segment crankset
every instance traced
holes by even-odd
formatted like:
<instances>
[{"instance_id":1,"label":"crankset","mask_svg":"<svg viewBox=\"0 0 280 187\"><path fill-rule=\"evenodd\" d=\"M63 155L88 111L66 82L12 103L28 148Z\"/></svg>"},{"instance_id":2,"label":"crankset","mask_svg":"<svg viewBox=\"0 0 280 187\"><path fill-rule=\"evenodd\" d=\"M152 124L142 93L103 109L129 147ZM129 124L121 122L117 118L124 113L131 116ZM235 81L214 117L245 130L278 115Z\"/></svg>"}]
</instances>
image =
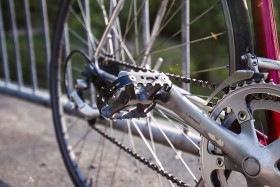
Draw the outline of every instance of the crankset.
<instances>
[{"instance_id":1,"label":"crankset","mask_svg":"<svg viewBox=\"0 0 280 187\"><path fill-rule=\"evenodd\" d=\"M168 95L168 92L171 88L172 84L168 77L165 74L156 72L136 72L133 71L129 72L120 72L117 80L116 80L106 88L101 89L100 93L97 100L97 106L100 110L100 114L105 118L116 119L120 119L135 118L146 117L148 112L155 107L155 99L159 99L163 100L166 95Z\"/></svg>"},{"instance_id":2,"label":"crankset","mask_svg":"<svg viewBox=\"0 0 280 187\"><path fill-rule=\"evenodd\" d=\"M280 112L279 104L280 96L280 87L272 82L266 83L262 80L259 82L248 82L230 89L228 93L223 96L214 107L211 113L211 117L216 120L220 121L220 124L247 140L244 144L252 145L250 150L242 150L248 152L248 156L245 157L238 163L232 160L241 154L237 151L236 155L227 155L218 148L213 145L210 141L203 137L201 143L201 159L203 176L206 186L228 186L227 180L232 170L242 174L246 179L248 187L253 184L259 184L273 186L277 186L280 178L279 173L279 159L278 148L274 146L280 141L278 139L270 145L267 144L267 138L265 134L260 132L256 129L256 119L254 119L253 113L258 110L268 110ZM219 114L224 111L226 114L224 119L219 119Z\"/></svg>"}]
</instances>

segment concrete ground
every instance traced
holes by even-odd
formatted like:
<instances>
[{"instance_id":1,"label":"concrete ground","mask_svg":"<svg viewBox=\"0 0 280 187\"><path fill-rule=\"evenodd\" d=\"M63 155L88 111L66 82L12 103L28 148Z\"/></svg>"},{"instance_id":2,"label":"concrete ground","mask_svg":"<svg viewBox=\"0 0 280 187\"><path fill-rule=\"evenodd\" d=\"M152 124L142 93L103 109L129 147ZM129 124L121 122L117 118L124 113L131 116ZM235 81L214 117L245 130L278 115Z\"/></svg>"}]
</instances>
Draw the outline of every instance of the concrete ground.
<instances>
[{"instance_id":1,"label":"concrete ground","mask_svg":"<svg viewBox=\"0 0 280 187\"><path fill-rule=\"evenodd\" d=\"M50 109L40 106L6 95L0 94L0 187L19 186L38 186L42 187L59 186L73 186L68 175L63 163L54 134L53 126Z\"/></svg>"},{"instance_id":2,"label":"concrete ground","mask_svg":"<svg viewBox=\"0 0 280 187\"><path fill-rule=\"evenodd\" d=\"M6 95L0 94L0 187L21 186L37 186L44 187L57 186L62 187L67 186L73 186L63 163L55 138L51 113L51 109L38 105L13 97ZM184 174L185 172L176 167L176 163L174 157L170 155L170 150L163 146L156 149L163 152L163 164L172 170L180 174ZM129 171L129 167L123 167L121 174L124 179L118 177L119 181L115 181L114 186L127 186L126 178L130 175ZM157 175L148 173L146 173L146 168L144 168L143 176L148 184L147 186L159 186L156 182L154 185L154 178L157 182ZM193 161L198 159L190 155L185 155L185 160L194 167L198 169L199 166ZM239 178L233 177L231 186L235 186L236 182L241 183L244 183L240 186L246 186L246 182L244 180L241 182ZM120 162L120 165L128 165L127 160ZM138 150L141 154L142 149L145 149L141 146L138 146ZM108 178L109 173L105 173L105 178ZM108 150L108 154L111 151L113 150ZM111 153L107 155L113 155Z\"/></svg>"}]
</instances>

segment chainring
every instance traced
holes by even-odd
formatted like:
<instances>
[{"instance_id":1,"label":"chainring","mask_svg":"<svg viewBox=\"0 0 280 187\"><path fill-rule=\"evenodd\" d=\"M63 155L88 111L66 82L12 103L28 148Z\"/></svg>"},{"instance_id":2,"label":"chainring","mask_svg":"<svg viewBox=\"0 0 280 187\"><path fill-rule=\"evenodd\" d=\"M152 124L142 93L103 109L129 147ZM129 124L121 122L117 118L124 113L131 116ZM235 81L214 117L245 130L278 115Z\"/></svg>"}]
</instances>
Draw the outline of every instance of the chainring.
<instances>
[{"instance_id":1,"label":"chainring","mask_svg":"<svg viewBox=\"0 0 280 187\"><path fill-rule=\"evenodd\" d=\"M258 83L254 82L247 83L231 88L228 93L223 96L214 107L210 114L212 118L218 121L220 120L220 124L226 127L235 132L240 130L240 124L246 121L253 119L253 112L257 110L269 110L273 111L280 112L279 102L280 94L280 86L274 84L271 80L268 84L262 80ZM232 171L226 170L227 166L224 160L226 155L218 148L214 146L211 142L204 137L202 137L201 146L201 150L200 150L203 178L206 186L228 186L227 179ZM224 119L218 119L219 115L224 111L226 115ZM242 172L242 168L239 168L239 172ZM242 173L244 176L246 174Z\"/></svg>"}]
</instances>

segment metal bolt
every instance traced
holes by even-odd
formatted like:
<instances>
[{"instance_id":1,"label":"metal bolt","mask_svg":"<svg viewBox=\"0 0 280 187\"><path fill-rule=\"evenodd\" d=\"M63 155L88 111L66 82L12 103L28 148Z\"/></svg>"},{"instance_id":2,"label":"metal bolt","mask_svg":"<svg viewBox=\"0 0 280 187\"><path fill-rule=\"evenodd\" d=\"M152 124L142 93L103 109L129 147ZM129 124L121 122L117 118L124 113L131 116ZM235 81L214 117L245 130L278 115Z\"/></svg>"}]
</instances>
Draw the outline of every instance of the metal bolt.
<instances>
[{"instance_id":1,"label":"metal bolt","mask_svg":"<svg viewBox=\"0 0 280 187\"><path fill-rule=\"evenodd\" d=\"M137 79L133 76L131 75L129 76L130 80L135 81Z\"/></svg>"},{"instance_id":2,"label":"metal bolt","mask_svg":"<svg viewBox=\"0 0 280 187\"><path fill-rule=\"evenodd\" d=\"M253 66L257 66L257 61L253 61L252 64Z\"/></svg>"},{"instance_id":3,"label":"metal bolt","mask_svg":"<svg viewBox=\"0 0 280 187\"><path fill-rule=\"evenodd\" d=\"M244 121L246 118L247 117L246 112L242 111L241 110L238 114L238 116L239 120Z\"/></svg>"},{"instance_id":4,"label":"metal bolt","mask_svg":"<svg viewBox=\"0 0 280 187\"><path fill-rule=\"evenodd\" d=\"M222 158L217 158L216 163L218 167L222 167L224 163L224 162Z\"/></svg>"},{"instance_id":5,"label":"metal bolt","mask_svg":"<svg viewBox=\"0 0 280 187\"><path fill-rule=\"evenodd\" d=\"M243 162L243 166L244 170L246 173L247 174L250 176L255 176L259 174L260 170L260 165L258 161L259 160L257 160L254 158L246 158Z\"/></svg>"},{"instance_id":6,"label":"metal bolt","mask_svg":"<svg viewBox=\"0 0 280 187\"><path fill-rule=\"evenodd\" d=\"M167 77L163 76L159 77L162 79L160 80L167 81Z\"/></svg>"}]
</instances>

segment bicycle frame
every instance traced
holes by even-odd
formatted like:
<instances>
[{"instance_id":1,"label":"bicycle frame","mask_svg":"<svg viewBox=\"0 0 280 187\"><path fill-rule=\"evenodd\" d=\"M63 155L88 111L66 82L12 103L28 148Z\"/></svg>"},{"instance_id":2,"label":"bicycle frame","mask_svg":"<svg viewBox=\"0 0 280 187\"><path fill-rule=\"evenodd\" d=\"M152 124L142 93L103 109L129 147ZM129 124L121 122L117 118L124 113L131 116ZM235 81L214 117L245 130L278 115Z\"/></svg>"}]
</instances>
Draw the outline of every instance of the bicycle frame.
<instances>
[{"instance_id":1,"label":"bicycle frame","mask_svg":"<svg viewBox=\"0 0 280 187\"><path fill-rule=\"evenodd\" d=\"M277 32L274 15L273 4L272 0L260 0L256 1L252 0L251 2L254 24L255 36L257 48L258 55L264 57L276 60L279 60L279 50ZM272 111L266 111L266 120L268 128L268 142L270 143L280 137L280 114ZM280 80L280 73L277 71L270 71L269 74L268 80L273 79L275 84L279 84Z\"/></svg>"}]
</instances>

